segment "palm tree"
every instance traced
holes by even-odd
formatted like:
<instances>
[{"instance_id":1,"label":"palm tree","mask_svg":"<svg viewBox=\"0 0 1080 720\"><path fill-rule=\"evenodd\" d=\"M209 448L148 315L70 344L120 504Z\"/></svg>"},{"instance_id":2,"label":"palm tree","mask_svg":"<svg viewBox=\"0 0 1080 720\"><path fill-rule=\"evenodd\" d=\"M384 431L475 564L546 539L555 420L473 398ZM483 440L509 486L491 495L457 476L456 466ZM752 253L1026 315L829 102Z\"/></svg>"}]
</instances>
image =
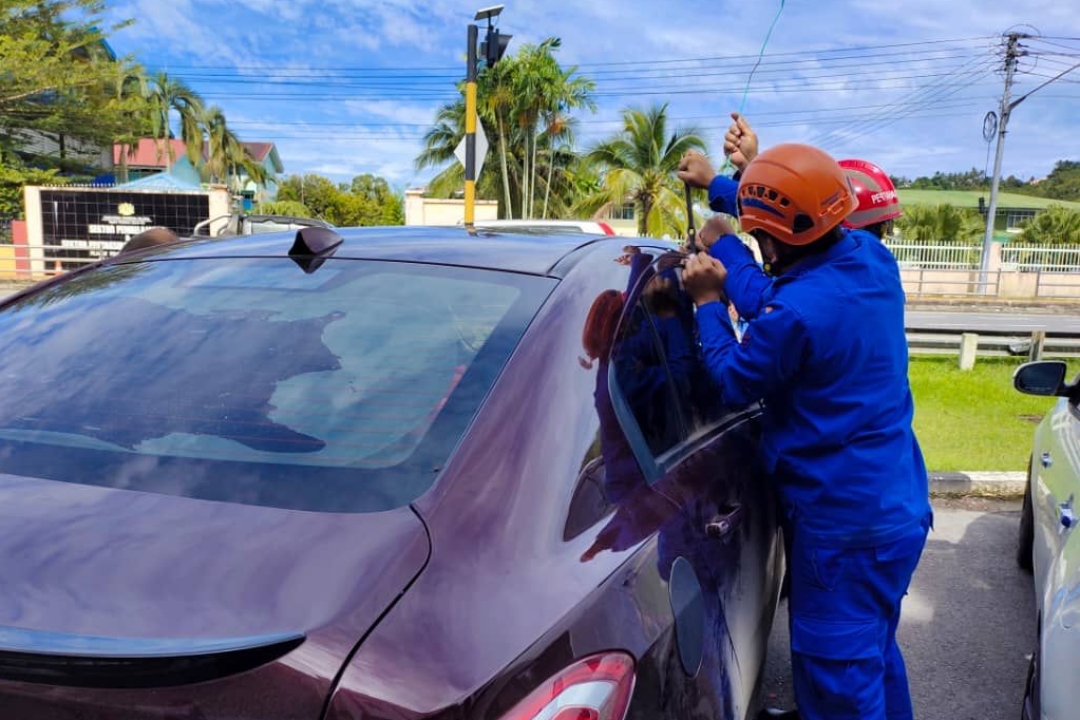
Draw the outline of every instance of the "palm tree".
<instances>
[{"instance_id":1,"label":"palm tree","mask_svg":"<svg viewBox=\"0 0 1080 720\"><path fill-rule=\"evenodd\" d=\"M465 100L458 100L440 108L437 112L434 126L424 135L424 148L414 161L417 170L450 164L428 183L428 194L449 197L462 188L464 181L464 168L455 159L454 151L464 137ZM491 172L484 172L477 181L477 197L487 199L499 197L498 183L504 179ZM509 214L509 203L503 213ZM489 148L489 162L492 150Z\"/></svg>"},{"instance_id":2,"label":"palm tree","mask_svg":"<svg viewBox=\"0 0 1080 720\"><path fill-rule=\"evenodd\" d=\"M586 157L603 172L603 187L580 202L577 211L595 215L610 207L619 206L629 201L636 205L638 231L641 236L683 235L687 220L682 188L675 175L680 158L690 149L705 151L706 143L693 128L678 129L667 135L667 104L645 109L628 109L624 111L624 128L614 137L599 144Z\"/></svg>"},{"instance_id":3,"label":"palm tree","mask_svg":"<svg viewBox=\"0 0 1080 720\"><path fill-rule=\"evenodd\" d=\"M268 174L265 168L257 162L236 134L228 126L225 115L220 107L212 106L203 113L202 123L206 133L205 171L211 182L226 182L233 187L239 179L241 170L245 172L251 180L261 185L268 181Z\"/></svg>"},{"instance_id":4,"label":"palm tree","mask_svg":"<svg viewBox=\"0 0 1080 720\"><path fill-rule=\"evenodd\" d=\"M152 133L155 139L164 141L167 157L166 166L169 170L174 159L169 139L173 137L171 126L171 113L175 110L179 116L181 132L180 136L186 147L186 153L193 166L198 167L201 160L203 103L199 95L181 80L170 77L167 73L159 72L150 81L148 98L151 108Z\"/></svg>"},{"instance_id":5,"label":"palm tree","mask_svg":"<svg viewBox=\"0 0 1080 720\"><path fill-rule=\"evenodd\" d=\"M478 93L479 115L490 122L497 136L497 149L500 165L500 177L502 186L505 215L512 218L512 199L507 140L509 118L514 104L515 94L513 86L515 62L512 58L484 70L479 79ZM484 93L479 92L482 86Z\"/></svg>"},{"instance_id":6,"label":"palm tree","mask_svg":"<svg viewBox=\"0 0 1080 720\"><path fill-rule=\"evenodd\" d=\"M541 165L540 150L546 144L550 155L565 163L572 135L566 133L570 122L569 111L581 107L594 107L589 94L594 86L590 80L576 76L574 69L562 70L551 52L560 45L558 38L551 38L537 46L525 46L516 56L505 58L493 67L484 69L478 76L478 115L487 132L495 136L484 174L478 180L477 195L489 198L501 197L501 217L531 217L540 187L553 194L560 185L555 175L559 165ZM416 159L417 169L440 166L452 160L454 151L464 134L465 104L459 100L439 108L433 128L424 137L425 148ZM463 173L458 163L449 166L429 184L429 193L446 195L461 188ZM551 149L561 143L560 149L551 155Z\"/></svg>"},{"instance_id":7,"label":"palm tree","mask_svg":"<svg viewBox=\"0 0 1080 720\"><path fill-rule=\"evenodd\" d=\"M576 67L563 71L555 64L553 70L553 81L549 82L540 115L543 128L542 134L551 147L560 142L565 148L573 148L573 121L568 111L583 107L595 112L596 106L591 96L595 83L587 78L575 77ZM542 217L546 217L554 163L549 161L547 183ZM535 194L530 196L529 217L535 214L533 205ZM536 165L536 140L534 140L533 166L538 175L539 169Z\"/></svg>"},{"instance_id":8,"label":"palm tree","mask_svg":"<svg viewBox=\"0 0 1080 720\"><path fill-rule=\"evenodd\" d=\"M902 238L908 241L922 243L975 243L983 236L985 225L983 219L976 211L945 204L937 205L913 205L905 208L905 215L897 221L897 227Z\"/></svg>"},{"instance_id":9,"label":"palm tree","mask_svg":"<svg viewBox=\"0 0 1080 720\"><path fill-rule=\"evenodd\" d=\"M540 175L537 159L539 141L548 128L560 126L563 115L570 110L585 107L595 111L595 104L589 95L596 85L585 77L575 77L576 67L563 71L552 53L561 47L560 38L549 38L536 46L527 46L519 53L512 82L515 98L513 112L525 142L522 215L530 219L535 213L536 186Z\"/></svg>"},{"instance_id":10,"label":"palm tree","mask_svg":"<svg viewBox=\"0 0 1080 720\"><path fill-rule=\"evenodd\" d=\"M1022 242L1037 245L1080 245L1080 212L1058 205L1051 205L1044 211L1039 213L1033 218L1025 223L1020 238Z\"/></svg>"},{"instance_id":11,"label":"palm tree","mask_svg":"<svg viewBox=\"0 0 1080 720\"><path fill-rule=\"evenodd\" d=\"M109 86L112 101L126 110L128 121L111 140L120 147L119 158L119 180L124 183L128 181L128 160L135 155L140 137L144 137L149 126L149 81L141 67L114 61Z\"/></svg>"}]
</instances>

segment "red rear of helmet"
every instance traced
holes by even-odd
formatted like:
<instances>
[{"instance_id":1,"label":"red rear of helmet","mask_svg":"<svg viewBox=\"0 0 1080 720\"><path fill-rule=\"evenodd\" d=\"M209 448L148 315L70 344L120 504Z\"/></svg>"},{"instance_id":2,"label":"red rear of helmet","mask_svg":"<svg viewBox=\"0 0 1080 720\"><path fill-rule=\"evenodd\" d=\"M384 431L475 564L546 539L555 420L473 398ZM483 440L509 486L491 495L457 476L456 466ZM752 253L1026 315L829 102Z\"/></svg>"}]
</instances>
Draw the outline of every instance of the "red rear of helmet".
<instances>
[{"instance_id":1,"label":"red rear of helmet","mask_svg":"<svg viewBox=\"0 0 1080 720\"><path fill-rule=\"evenodd\" d=\"M843 226L847 228L863 228L898 218L903 214L895 187L886 172L875 164L864 160L848 159L839 161L853 187L858 204L858 208L845 219Z\"/></svg>"}]
</instances>

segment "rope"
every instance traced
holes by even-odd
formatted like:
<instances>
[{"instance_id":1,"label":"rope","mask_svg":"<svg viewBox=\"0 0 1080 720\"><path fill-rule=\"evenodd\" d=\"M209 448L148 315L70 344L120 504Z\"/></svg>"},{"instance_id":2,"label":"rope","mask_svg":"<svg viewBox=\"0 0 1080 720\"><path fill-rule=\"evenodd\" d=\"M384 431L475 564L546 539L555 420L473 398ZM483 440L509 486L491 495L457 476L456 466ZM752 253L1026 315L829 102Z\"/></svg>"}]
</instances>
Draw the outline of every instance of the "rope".
<instances>
[{"instance_id":1,"label":"rope","mask_svg":"<svg viewBox=\"0 0 1080 720\"><path fill-rule=\"evenodd\" d=\"M747 79L742 95L738 111L740 116L743 114L748 94L753 78L761 63L771 37L781 17L785 7L786 0L780 0L780 4L761 46L755 63ZM730 157L727 157L720 173L727 174L732 168Z\"/></svg>"}]
</instances>

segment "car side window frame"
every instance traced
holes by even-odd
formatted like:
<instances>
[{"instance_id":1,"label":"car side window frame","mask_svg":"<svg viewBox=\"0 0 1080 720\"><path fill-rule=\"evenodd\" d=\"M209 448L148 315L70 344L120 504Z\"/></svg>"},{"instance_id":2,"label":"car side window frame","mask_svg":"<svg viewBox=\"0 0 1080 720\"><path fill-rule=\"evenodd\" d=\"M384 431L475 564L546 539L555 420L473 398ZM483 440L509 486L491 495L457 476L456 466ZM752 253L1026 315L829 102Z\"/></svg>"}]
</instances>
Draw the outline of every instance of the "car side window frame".
<instances>
[{"instance_id":1,"label":"car side window frame","mask_svg":"<svg viewBox=\"0 0 1080 720\"><path fill-rule=\"evenodd\" d=\"M608 378L608 388L616 418L647 482L654 483L663 475L671 464L667 459L671 452L683 443L679 442L659 455L654 454L636 417L617 380L618 372L611 372ZM628 293L622 313L614 331L616 339L622 336L629 319L642 301L643 291L654 277L659 258L655 258ZM649 335L660 359L669 393L678 401L665 355L651 315L646 308L642 308L649 327ZM642 247L642 251L667 252L658 248Z\"/></svg>"},{"instance_id":2,"label":"car side window frame","mask_svg":"<svg viewBox=\"0 0 1080 720\"><path fill-rule=\"evenodd\" d=\"M653 453L637 420L617 381L617 373L612 373L608 380L611 399L622 430L647 480L653 483L699 449L712 442L718 437L760 413L761 402L746 407L724 412L721 416L699 428L693 429L682 423L682 439L658 455ZM657 275L657 266L663 256L672 253L670 249L641 246L642 251L651 251L659 254L628 294L623 313L615 331L617 338L623 332L627 320L641 303L650 328L650 335L661 360L670 394L679 405L680 417L687 417L691 409L685 407L671 374L668 360L658 333L653 315L643 303L642 295L649 282ZM700 346L695 336L690 342L696 357L700 362Z\"/></svg>"}]
</instances>

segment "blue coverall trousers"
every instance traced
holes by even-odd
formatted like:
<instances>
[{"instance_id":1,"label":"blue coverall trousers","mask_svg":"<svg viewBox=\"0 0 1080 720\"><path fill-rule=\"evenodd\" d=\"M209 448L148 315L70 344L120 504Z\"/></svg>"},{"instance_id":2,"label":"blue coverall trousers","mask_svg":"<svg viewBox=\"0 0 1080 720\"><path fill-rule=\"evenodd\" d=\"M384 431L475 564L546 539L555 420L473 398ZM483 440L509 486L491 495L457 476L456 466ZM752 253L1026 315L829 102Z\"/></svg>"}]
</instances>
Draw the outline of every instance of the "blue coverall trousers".
<instances>
[{"instance_id":1,"label":"blue coverall trousers","mask_svg":"<svg viewBox=\"0 0 1080 720\"><path fill-rule=\"evenodd\" d=\"M789 604L794 693L801 720L913 720L913 714L905 665L895 638L903 599L921 555L931 522L929 516L922 526L898 540L877 547L845 549L818 546L802 541L796 528L789 553L791 580Z\"/></svg>"}]
</instances>

